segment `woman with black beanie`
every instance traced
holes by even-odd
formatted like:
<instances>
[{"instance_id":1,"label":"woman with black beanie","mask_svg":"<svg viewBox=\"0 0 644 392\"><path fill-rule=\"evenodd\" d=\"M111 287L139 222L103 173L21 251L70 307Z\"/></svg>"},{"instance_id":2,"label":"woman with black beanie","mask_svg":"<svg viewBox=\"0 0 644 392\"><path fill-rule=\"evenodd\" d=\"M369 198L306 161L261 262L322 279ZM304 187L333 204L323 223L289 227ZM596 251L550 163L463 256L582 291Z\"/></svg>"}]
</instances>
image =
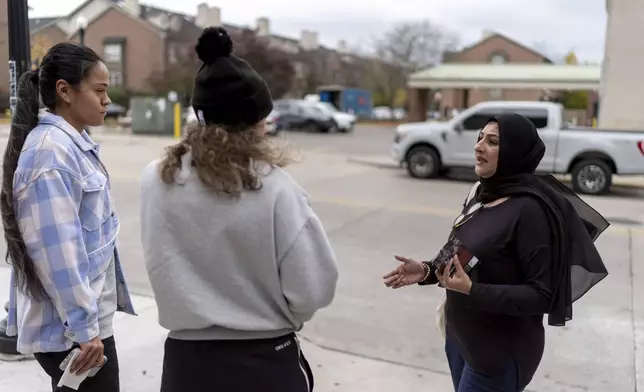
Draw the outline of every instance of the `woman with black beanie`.
<instances>
[{"instance_id":1,"label":"woman with black beanie","mask_svg":"<svg viewBox=\"0 0 644 392\"><path fill-rule=\"evenodd\" d=\"M265 82L246 61L232 54L233 44L224 28L207 28L199 39L196 50L203 63L195 78L192 105L200 122L189 125L183 139L167 149L164 157L148 165L142 175L141 198L142 241L147 271L158 307L160 325L170 331L165 346L161 392L222 391L307 392L313 389L313 376L296 335L318 310L329 305L333 299L338 275L335 256L320 220L310 206L307 194L283 168L291 159L267 137L265 119L273 108L270 92Z\"/></svg>"},{"instance_id":2,"label":"woman with black beanie","mask_svg":"<svg viewBox=\"0 0 644 392\"><path fill-rule=\"evenodd\" d=\"M402 264L384 277L386 286L397 288L417 283L422 285L437 284L447 289L445 300L439 308L439 328L445 333L447 358L456 392L492 391L499 392L520 392L530 383L542 358L545 341L543 316L548 313L548 325L563 326L572 318L572 304L608 274L593 241L609 226L606 220L552 176L538 176L534 174L545 152L545 146L532 122L517 114L507 114L490 119L480 134L475 148L476 172L480 178L463 205L463 212L454 222L447 244L431 262L421 262L398 256Z\"/></svg>"}]
</instances>

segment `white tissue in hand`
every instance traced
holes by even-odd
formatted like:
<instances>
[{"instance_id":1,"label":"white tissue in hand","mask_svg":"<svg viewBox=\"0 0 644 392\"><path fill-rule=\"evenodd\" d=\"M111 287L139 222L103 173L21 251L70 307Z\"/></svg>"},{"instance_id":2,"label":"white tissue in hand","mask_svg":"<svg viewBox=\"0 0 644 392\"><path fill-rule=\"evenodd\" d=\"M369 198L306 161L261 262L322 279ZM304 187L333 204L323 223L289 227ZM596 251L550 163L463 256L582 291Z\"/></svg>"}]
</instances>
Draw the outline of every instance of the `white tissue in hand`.
<instances>
[{"instance_id":1,"label":"white tissue in hand","mask_svg":"<svg viewBox=\"0 0 644 392\"><path fill-rule=\"evenodd\" d=\"M66 367L63 375L58 383L57 387L61 387L65 386L78 391L80 385L87 377L89 373L89 370L82 373L76 374L72 373L71 368L73 363L75 359L81 351L77 351L72 357L68 363Z\"/></svg>"}]
</instances>

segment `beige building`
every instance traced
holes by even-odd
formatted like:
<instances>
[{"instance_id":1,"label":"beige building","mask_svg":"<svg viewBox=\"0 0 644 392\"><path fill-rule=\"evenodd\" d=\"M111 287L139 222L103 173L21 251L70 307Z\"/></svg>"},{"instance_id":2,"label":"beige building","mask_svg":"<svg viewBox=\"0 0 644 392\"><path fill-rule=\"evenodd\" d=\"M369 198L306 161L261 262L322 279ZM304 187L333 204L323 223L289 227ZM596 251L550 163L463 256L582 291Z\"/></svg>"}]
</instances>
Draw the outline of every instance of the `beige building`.
<instances>
[{"instance_id":1,"label":"beige building","mask_svg":"<svg viewBox=\"0 0 644 392\"><path fill-rule=\"evenodd\" d=\"M602 76L600 88L599 127L629 130L644 130L644 96L641 91L644 84L644 32L644 0L606 0L607 22L604 59L602 66Z\"/></svg>"}]
</instances>

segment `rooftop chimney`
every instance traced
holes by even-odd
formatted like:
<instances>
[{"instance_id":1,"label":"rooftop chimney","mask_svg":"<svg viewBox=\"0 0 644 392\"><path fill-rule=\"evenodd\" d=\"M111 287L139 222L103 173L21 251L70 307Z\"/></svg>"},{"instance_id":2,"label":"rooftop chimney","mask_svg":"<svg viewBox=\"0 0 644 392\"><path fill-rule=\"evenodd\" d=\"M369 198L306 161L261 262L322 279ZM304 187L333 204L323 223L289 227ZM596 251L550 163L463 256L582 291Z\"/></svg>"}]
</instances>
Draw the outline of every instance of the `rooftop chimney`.
<instances>
[{"instance_id":1,"label":"rooftop chimney","mask_svg":"<svg viewBox=\"0 0 644 392\"><path fill-rule=\"evenodd\" d=\"M494 31L488 29L484 29L482 35L482 39L486 39L495 34Z\"/></svg>"},{"instance_id":2,"label":"rooftop chimney","mask_svg":"<svg viewBox=\"0 0 644 392\"><path fill-rule=\"evenodd\" d=\"M270 22L268 18L264 17L259 17L256 22L257 34L260 36L266 36L270 35Z\"/></svg>"},{"instance_id":3,"label":"rooftop chimney","mask_svg":"<svg viewBox=\"0 0 644 392\"><path fill-rule=\"evenodd\" d=\"M319 33L307 30L303 30L301 34L300 45L304 50L315 50L319 48L318 38L318 34Z\"/></svg>"},{"instance_id":4,"label":"rooftop chimney","mask_svg":"<svg viewBox=\"0 0 644 392\"><path fill-rule=\"evenodd\" d=\"M347 44L345 40L340 40L337 45L337 51L341 53L345 53L348 52L348 48Z\"/></svg>"},{"instance_id":5,"label":"rooftop chimney","mask_svg":"<svg viewBox=\"0 0 644 392\"><path fill-rule=\"evenodd\" d=\"M202 28L221 25L221 9L218 7L209 7L207 3L202 3L198 5L197 14L195 22L196 25Z\"/></svg>"},{"instance_id":6,"label":"rooftop chimney","mask_svg":"<svg viewBox=\"0 0 644 392\"><path fill-rule=\"evenodd\" d=\"M179 31L181 29L182 25L182 17L178 15L173 15L170 21L170 25L171 29L175 31Z\"/></svg>"},{"instance_id":7,"label":"rooftop chimney","mask_svg":"<svg viewBox=\"0 0 644 392\"><path fill-rule=\"evenodd\" d=\"M131 14L137 17L141 16L140 11L140 5L138 0L123 0L121 4L122 4L122 8Z\"/></svg>"}]
</instances>

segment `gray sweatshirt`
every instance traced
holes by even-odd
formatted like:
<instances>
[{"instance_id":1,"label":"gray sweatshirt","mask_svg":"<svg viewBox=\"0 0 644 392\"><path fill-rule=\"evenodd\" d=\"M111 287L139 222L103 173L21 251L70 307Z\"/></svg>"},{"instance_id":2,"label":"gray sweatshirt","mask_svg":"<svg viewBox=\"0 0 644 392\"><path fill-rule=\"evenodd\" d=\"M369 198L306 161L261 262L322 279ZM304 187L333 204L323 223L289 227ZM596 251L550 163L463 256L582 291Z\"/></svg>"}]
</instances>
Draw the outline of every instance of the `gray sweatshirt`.
<instances>
[{"instance_id":1,"label":"gray sweatshirt","mask_svg":"<svg viewBox=\"0 0 644 392\"><path fill-rule=\"evenodd\" d=\"M172 186L164 184L158 174L158 161L151 162L143 171L141 189L141 209L142 241L146 266L158 307L160 325L170 331L169 337L186 340L255 339L275 337L299 330L320 309L329 305L334 296L338 275L336 260L322 224L310 206L307 194L283 169L275 168L264 178L262 190L244 192L238 200L216 195L206 190L189 164L191 158L189 153L182 158L184 163Z\"/></svg>"}]
</instances>

